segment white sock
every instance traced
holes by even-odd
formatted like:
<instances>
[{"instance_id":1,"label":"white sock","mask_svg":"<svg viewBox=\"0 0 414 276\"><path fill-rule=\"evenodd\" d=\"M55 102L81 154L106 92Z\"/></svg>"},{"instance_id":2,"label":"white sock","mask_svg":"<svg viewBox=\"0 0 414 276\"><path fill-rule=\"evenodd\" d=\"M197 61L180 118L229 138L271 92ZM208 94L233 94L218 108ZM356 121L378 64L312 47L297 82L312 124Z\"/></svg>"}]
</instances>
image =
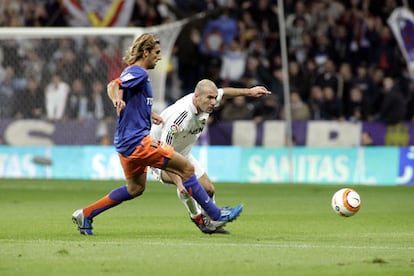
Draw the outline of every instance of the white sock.
<instances>
[{"instance_id":1,"label":"white sock","mask_svg":"<svg viewBox=\"0 0 414 276\"><path fill-rule=\"evenodd\" d=\"M201 213L201 209L200 208L196 201L188 194L182 194L177 188L177 195L186 208L191 217L193 218Z\"/></svg>"}]
</instances>

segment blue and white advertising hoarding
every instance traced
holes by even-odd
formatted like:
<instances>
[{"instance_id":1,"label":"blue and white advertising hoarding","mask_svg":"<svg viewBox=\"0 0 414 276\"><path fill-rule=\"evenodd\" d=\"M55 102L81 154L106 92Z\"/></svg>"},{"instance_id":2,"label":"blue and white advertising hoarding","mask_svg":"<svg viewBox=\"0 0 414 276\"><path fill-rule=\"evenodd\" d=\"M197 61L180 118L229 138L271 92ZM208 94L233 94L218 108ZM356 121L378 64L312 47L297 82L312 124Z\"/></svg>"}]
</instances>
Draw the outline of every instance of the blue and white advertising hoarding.
<instances>
[{"instance_id":1,"label":"blue and white advertising hoarding","mask_svg":"<svg viewBox=\"0 0 414 276\"><path fill-rule=\"evenodd\" d=\"M399 148L395 147L311 148L307 147L281 148L273 148L257 147L247 148L227 146L196 146L193 151L194 155L206 169L212 181L227 182L256 183L299 183L385 185L414 185L414 147ZM45 178L64 179L123 180L124 176L116 150L111 146L74 146L18 147L0 146L0 178ZM154 179L149 174L149 180Z\"/></svg>"}]
</instances>

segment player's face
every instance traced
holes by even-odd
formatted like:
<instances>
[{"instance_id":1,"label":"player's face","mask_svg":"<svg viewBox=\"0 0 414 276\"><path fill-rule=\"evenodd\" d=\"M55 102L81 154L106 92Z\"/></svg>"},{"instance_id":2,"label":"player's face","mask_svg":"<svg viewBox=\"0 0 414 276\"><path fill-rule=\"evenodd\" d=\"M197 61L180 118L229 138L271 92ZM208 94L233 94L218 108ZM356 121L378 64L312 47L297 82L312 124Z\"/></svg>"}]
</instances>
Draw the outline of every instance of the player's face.
<instances>
[{"instance_id":1,"label":"player's face","mask_svg":"<svg viewBox=\"0 0 414 276\"><path fill-rule=\"evenodd\" d=\"M204 93L200 93L197 97L197 107L199 111L208 113L212 113L217 102L218 91L216 90L206 90L208 91L204 91Z\"/></svg>"},{"instance_id":2,"label":"player's face","mask_svg":"<svg viewBox=\"0 0 414 276\"><path fill-rule=\"evenodd\" d=\"M148 63L147 69L154 69L158 61L161 60L161 51L160 46L161 45L157 44L156 45L149 53L147 60L147 65Z\"/></svg>"}]
</instances>

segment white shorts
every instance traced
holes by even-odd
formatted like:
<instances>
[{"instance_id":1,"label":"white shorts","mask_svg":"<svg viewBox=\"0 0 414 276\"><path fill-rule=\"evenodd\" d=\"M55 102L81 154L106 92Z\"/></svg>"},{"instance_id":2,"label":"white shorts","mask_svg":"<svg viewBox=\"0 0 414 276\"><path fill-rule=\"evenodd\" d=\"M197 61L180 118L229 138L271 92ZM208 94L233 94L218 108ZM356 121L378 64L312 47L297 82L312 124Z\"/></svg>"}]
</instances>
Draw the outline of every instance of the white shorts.
<instances>
[{"instance_id":1,"label":"white shorts","mask_svg":"<svg viewBox=\"0 0 414 276\"><path fill-rule=\"evenodd\" d=\"M194 167L195 171L195 174L198 179L202 176L205 172L204 168L201 166L197 159L196 159L190 154L187 158ZM165 183L161 178L161 169L157 168L150 167L150 170L155 179L167 185L170 183Z\"/></svg>"}]
</instances>

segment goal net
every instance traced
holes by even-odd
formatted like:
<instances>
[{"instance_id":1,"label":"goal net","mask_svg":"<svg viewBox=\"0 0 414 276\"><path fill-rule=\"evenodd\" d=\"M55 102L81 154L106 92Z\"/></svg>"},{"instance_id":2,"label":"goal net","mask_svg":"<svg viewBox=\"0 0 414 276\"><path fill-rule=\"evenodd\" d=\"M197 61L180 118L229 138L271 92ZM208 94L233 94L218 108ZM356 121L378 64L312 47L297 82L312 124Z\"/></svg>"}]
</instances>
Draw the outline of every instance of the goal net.
<instances>
[{"instance_id":1,"label":"goal net","mask_svg":"<svg viewBox=\"0 0 414 276\"><path fill-rule=\"evenodd\" d=\"M154 93L154 111L160 111L165 105L166 80L170 62L172 49L182 28L188 21L186 19L168 24L146 28L135 27L89 28L72 27L68 28L0 28L0 119L15 117L15 106L12 102L16 91L28 85L28 79L34 79L43 93L55 74L58 73L63 81L68 84L70 90L79 79L86 88L91 89L92 81L98 80L105 86L112 79L118 77L125 66L122 62L122 58L128 46L132 43L133 39L143 33L154 33L161 41L162 60L158 64L155 69L150 71L150 77ZM25 105L18 108L24 109Z\"/></svg>"}]
</instances>

